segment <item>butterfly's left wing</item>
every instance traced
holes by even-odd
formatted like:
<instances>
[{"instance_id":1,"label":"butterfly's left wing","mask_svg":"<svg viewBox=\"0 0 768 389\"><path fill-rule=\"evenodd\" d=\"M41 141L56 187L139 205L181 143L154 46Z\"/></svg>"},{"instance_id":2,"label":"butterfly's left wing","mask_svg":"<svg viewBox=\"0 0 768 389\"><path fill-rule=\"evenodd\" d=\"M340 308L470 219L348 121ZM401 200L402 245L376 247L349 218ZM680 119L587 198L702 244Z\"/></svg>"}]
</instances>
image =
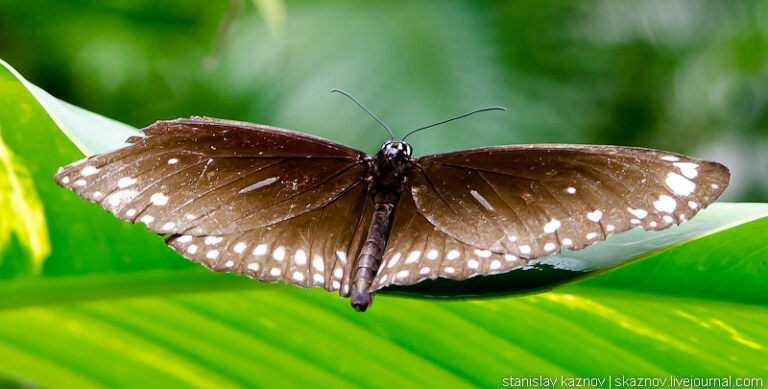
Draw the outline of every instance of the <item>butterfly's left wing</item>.
<instances>
[{"instance_id":1,"label":"butterfly's left wing","mask_svg":"<svg viewBox=\"0 0 768 389\"><path fill-rule=\"evenodd\" d=\"M689 219L720 196L730 181L728 169L717 163L661 151L631 147L576 145L517 145L470 150L419 158L408 173L407 187L396 209L390 240L374 285L381 287L391 284L410 284L425 278L443 277L461 279L475 275L503 272L537 258L557 253L563 248L578 250L615 234L637 227L653 230L661 230Z\"/></svg>"},{"instance_id":2,"label":"butterfly's left wing","mask_svg":"<svg viewBox=\"0 0 768 389\"><path fill-rule=\"evenodd\" d=\"M359 224L370 219L371 211L368 182L364 180L369 171L366 154L331 141L300 133L256 124L205 118L194 118L158 122L143 130L143 137L129 138L127 147L104 154L93 156L63 168L54 176L57 183L98 204L122 220L144 223L150 231L163 235L170 234L166 242L185 256L214 270L242 273L264 281L283 281L305 287L319 286L329 290L348 290L353 258L364 230Z\"/></svg>"}]
</instances>

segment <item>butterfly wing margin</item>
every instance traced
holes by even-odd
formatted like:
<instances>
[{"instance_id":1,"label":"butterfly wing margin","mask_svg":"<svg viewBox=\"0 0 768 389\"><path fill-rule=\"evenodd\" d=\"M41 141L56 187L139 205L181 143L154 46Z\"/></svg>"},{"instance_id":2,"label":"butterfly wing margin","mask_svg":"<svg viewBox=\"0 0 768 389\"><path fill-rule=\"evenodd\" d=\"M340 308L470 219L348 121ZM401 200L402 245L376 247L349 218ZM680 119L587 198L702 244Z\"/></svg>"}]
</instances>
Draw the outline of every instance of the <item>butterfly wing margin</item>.
<instances>
[{"instance_id":1,"label":"butterfly wing margin","mask_svg":"<svg viewBox=\"0 0 768 389\"><path fill-rule=\"evenodd\" d=\"M129 138L130 146L108 153L87 158L62 168L54 177L57 183L74 191L87 200L97 203L122 220L145 223L150 231L163 234L221 235L259 228L287 220L326 205L357 184L368 171L364 153L327 140L286 130L246 123L211 119L180 119L157 122L142 131L145 136Z\"/></svg>"},{"instance_id":2,"label":"butterfly wing margin","mask_svg":"<svg viewBox=\"0 0 768 389\"><path fill-rule=\"evenodd\" d=\"M450 237L479 250L531 259L557 253L563 248L580 249L612 235L640 226L648 230L660 230L689 219L720 196L727 186L730 176L728 169L720 164L671 153L648 149L614 146L570 145L519 145L485 148L424 157L417 160L408 175L408 183L417 211L433 226Z\"/></svg>"}]
</instances>

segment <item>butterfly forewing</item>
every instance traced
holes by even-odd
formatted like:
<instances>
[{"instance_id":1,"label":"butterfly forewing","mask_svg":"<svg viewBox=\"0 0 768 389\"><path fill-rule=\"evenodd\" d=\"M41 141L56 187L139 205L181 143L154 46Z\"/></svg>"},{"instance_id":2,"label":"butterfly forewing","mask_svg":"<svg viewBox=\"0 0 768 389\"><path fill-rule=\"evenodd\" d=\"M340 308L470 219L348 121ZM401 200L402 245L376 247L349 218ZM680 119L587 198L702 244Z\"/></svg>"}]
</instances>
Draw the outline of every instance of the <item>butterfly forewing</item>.
<instances>
[{"instance_id":1,"label":"butterfly forewing","mask_svg":"<svg viewBox=\"0 0 768 389\"><path fill-rule=\"evenodd\" d=\"M561 248L579 249L603 239L607 236L641 226L649 230L660 230L690 218L717 198L729 183L729 172L723 165L680 155L639 148L604 146L556 145L522 145L471 150L420 158L409 173L408 180L417 211L439 230L464 243L479 249L526 258L536 258L559 252Z\"/></svg>"},{"instance_id":2,"label":"butterfly forewing","mask_svg":"<svg viewBox=\"0 0 768 389\"><path fill-rule=\"evenodd\" d=\"M286 131L282 134L279 130L234 122L177 120L169 122L158 122L144 131L147 137L133 138L134 144L118 151L92 157L66 167L55 176L58 184L72 189L86 199L98 203L121 219L144 223L154 232L204 235L232 233L276 223L315 209L328 203L358 183L368 168L363 162L364 154L331 142L323 143L317 138ZM277 147L280 135L290 147Z\"/></svg>"}]
</instances>

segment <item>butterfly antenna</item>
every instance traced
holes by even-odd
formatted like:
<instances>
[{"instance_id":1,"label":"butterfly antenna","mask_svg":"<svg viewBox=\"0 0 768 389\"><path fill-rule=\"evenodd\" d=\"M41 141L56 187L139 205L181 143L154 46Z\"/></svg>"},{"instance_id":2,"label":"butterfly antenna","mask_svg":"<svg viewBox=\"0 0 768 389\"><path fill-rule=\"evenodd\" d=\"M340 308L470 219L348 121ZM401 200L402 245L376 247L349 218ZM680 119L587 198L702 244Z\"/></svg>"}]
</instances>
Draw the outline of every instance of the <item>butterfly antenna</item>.
<instances>
[{"instance_id":1,"label":"butterfly antenna","mask_svg":"<svg viewBox=\"0 0 768 389\"><path fill-rule=\"evenodd\" d=\"M391 136L391 139L394 140L395 136L389 127L368 109L361 103L350 94L338 88L334 88L329 91L332 92L337 92L342 94L346 96L356 103L359 106L379 123L388 131Z\"/></svg>"},{"instance_id":2,"label":"butterfly antenna","mask_svg":"<svg viewBox=\"0 0 768 389\"><path fill-rule=\"evenodd\" d=\"M480 112L495 110L499 110L506 111L506 108L499 106L492 106L490 107L479 108L464 114L436 123L427 126L421 127L411 131L404 136L402 140L403 141L409 136L419 131L436 126L442 124L474 114Z\"/></svg>"}]
</instances>

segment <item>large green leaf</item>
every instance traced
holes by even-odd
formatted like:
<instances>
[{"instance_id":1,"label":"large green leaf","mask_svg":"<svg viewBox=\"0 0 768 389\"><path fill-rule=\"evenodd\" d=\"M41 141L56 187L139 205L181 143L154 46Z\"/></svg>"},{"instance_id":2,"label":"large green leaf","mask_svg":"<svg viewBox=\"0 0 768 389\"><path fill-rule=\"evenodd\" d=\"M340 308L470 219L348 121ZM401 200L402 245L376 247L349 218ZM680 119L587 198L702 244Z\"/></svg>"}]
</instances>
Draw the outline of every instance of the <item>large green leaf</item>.
<instances>
[{"instance_id":1,"label":"large green leaf","mask_svg":"<svg viewBox=\"0 0 768 389\"><path fill-rule=\"evenodd\" d=\"M35 190L44 211L52 253L42 261L42 274L34 275L34 258L21 239L4 247L0 291L0 374L5 381L66 387L175 386L217 387L222 386L327 385L344 386L491 386L510 376L612 376L724 375L765 376L768 371L767 336L765 241L768 224L766 204L725 204L714 207L680 227L659 233L631 232L584 251L542 261L542 265L520 270L516 279L506 280L504 293L531 290L620 267L608 274L552 292L517 298L456 302L378 296L372 310L360 316L346 302L322 291L264 284L238 277L210 273L170 252L156 236L112 217L52 183L55 168L83 156L69 139L77 139L89 151L102 151L119 146L130 129L61 102L24 82L6 66L0 69L0 135L16 166L28 168L28 187ZM513 284L531 278L542 282L521 288ZM640 258L645 261L621 267ZM482 288L481 277L472 280Z\"/></svg>"}]
</instances>

